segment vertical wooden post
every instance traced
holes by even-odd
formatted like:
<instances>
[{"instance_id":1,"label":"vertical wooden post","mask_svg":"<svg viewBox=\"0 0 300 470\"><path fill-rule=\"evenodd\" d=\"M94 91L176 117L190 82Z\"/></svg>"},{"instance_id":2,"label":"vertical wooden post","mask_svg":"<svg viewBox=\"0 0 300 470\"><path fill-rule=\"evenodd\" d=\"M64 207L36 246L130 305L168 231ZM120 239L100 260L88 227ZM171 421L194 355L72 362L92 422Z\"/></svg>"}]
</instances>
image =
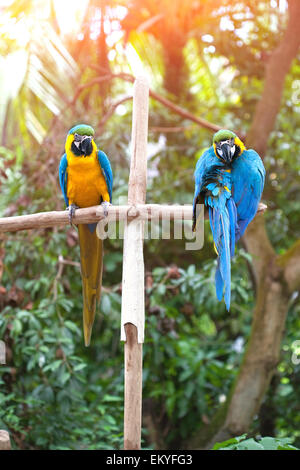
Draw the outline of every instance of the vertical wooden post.
<instances>
[{"instance_id":1,"label":"vertical wooden post","mask_svg":"<svg viewBox=\"0 0 300 470\"><path fill-rule=\"evenodd\" d=\"M122 330L121 339L126 339L124 347L124 380L125 384L124 403L124 450L139 450L141 446L142 396L142 343L144 339L144 266L143 251L144 221L137 218L125 223L124 232L123 267L122 298ZM146 197L147 171L147 150L148 116L149 86L144 76L136 79L134 86L133 103L132 142L128 197L128 205L144 204Z\"/></svg>"},{"instance_id":2,"label":"vertical wooden post","mask_svg":"<svg viewBox=\"0 0 300 470\"><path fill-rule=\"evenodd\" d=\"M0 430L0 450L11 450L11 447L9 434L8 432L4 430Z\"/></svg>"}]
</instances>

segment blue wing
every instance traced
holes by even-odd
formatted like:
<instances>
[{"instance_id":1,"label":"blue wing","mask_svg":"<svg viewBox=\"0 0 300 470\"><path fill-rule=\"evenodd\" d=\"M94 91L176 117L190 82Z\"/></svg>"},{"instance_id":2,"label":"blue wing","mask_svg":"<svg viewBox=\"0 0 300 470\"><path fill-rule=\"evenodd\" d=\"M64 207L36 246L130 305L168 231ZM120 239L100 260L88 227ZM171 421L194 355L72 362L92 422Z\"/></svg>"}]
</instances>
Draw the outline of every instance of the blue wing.
<instances>
[{"instance_id":1,"label":"blue wing","mask_svg":"<svg viewBox=\"0 0 300 470\"><path fill-rule=\"evenodd\" d=\"M207 169L211 166L220 162L214 153L213 147L210 147L210 148L204 151L204 152L198 160L196 166L194 175L195 179L195 191L194 198L198 196L200 191L201 191L203 184L203 177L205 176Z\"/></svg>"},{"instance_id":2,"label":"blue wing","mask_svg":"<svg viewBox=\"0 0 300 470\"><path fill-rule=\"evenodd\" d=\"M100 164L107 186L110 199L110 202L112 202L112 198L113 180L113 176L111 166L108 158L104 152L100 150L98 152L98 160Z\"/></svg>"},{"instance_id":3,"label":"blue wing","mask_svg":"<svg viewBox=\"0 0 300 470\"><path fill-rule=\"evenodd\" d=\"M238 239L243 235L248 225L255 216L262 193L265 179L265 169L261 159L255 150L249 149L251 150L245 150L234 162L232 166L232 175L233 197L237 210L237 220L239 231L236 238Z\"/></svg>"},{"instance_id":4,"label":"blue wing","mask_svg":"<svg viewBox=\"0 0 300 470\"><path fill-rule=\"evenodd\" d=\"M67 167L68 165L66 152L61 158L59 168L59 181L66 205L69 206L69 201L67 195Z\"/></svg>"},{"instance_id":5,"label":"blue wing","mask_svg":"<svg viewBox=\"0 0 300 470\"><path fill-rule=\"evenodd\" d=\"M217 167L223 166L219 159L215 155L213 147L211 147L202 154L197 163L194 175L195 181L195 190L193 202L193 231L196 225L197 214L196 216L197 203L203 203L204 201L200 194L204 187L205 183L207 183L210 177L210 173Z\"/></svg>"}]
</instances>

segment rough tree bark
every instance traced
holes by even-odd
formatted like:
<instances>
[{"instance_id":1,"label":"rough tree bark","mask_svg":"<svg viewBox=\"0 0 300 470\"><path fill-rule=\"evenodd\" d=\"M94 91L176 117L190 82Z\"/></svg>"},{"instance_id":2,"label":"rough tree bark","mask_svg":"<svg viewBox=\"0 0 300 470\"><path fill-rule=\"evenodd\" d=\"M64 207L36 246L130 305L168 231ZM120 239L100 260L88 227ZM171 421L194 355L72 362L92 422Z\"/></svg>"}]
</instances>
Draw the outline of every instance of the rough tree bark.
<instances>
[{"instance_id":1,"label":"rough tree bark","mask_svg":"<svg viewBox=\"0 0 300 470\"><path fill-rule=\"evenodd\" d=\"M214 443L247 432L255 415L259 409L279 360L281 339L283 335L288 305L288 300L292 292L300 287L300 240L283 255L276 255L266 232L264 217L257 217L248 228L244 239L247 249L252 254L257 290L257 296L252 325L251 333L241 367L237 378L225 405L220 409L210 425L202 429L200 433L194 437L190 443L190 447L195 448L211 447ZM256 108L252 124L247 137L247 146L256 149L262 157L266 154L269 135L273 129L279 109L286 75L289 71L292 62L298 52L300 44L299 26L300 16L300 2L296 0L289 0L289 18L286 30L281 42L271 55L266 66L264 90Z\"/></svg>"}]
</instances>

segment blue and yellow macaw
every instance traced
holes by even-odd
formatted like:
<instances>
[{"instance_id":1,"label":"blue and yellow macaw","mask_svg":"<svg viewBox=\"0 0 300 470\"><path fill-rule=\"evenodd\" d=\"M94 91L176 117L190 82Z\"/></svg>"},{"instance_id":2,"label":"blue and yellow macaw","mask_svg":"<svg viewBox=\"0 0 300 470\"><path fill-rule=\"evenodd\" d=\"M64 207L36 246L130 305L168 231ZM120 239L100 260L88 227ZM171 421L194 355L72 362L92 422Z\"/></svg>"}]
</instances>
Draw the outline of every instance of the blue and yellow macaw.
<instances>
[{"instance_id":1,"label":"blue and yellow macaw","mask_svg":"<svg viewBox=\"0 0 300 470\"><path fill-rule=\"evenodd\" d=\"M112 201L112 195L113 177L110 163L105 153L97 149L94 139L94 129L88 125L81 124L70 129L67 135L64 154L61 159L59 169L59 180L62 191L69 213L69 219L71 224L76 208L83 208L102 204L106 217L108 213L108 207ZM102 279L103 257L103 241L96 236L96 223L92 224L78 224L82 283L83 289L83 320L85 345L89 346L95 315L96 305L100 300Z\"/></svg>"},{"instance_id":2,"label":"blue and yellow macaw","mask_svg":"<svg viewBox=\"0 0 300 470\"><path fill-rule=\"evenodd\" d=\"M264 186L265 170L260 156L252 149L247 150L241 140L232 132L228 130L221 130L214 134L212 146L204 152L197 163L195 173L195 189L193 205L193 230L196 230L197 222L197 204L204 203L209 211L209 218L216 252L218 256L217 267L215 277L216 293L218 300L222 300L223 292L227 311L230 307L231 285L231 259L234 254L235 244L244 233L248 225L256 214Z\"/></svg>"}]
</instances>

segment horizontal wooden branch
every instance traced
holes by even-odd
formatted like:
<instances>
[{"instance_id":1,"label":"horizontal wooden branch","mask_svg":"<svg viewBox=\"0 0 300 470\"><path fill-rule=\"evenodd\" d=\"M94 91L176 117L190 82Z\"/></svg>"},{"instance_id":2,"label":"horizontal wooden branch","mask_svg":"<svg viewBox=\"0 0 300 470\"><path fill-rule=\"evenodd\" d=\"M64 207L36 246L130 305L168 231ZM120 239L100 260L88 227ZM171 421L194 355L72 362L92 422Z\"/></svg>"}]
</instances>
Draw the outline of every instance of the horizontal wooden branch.
<instances>
[{"instance_id":1,"label":"horizontal wooden branch","mask_svg":"<svg viewBox=\"0 0 300 470\"><path fill-rule=\"evenodd\" d=\"M192 220L192 205L167 205L145 204L141 204L136 206L124 205L116 206L112 205L109 209L109 213L107 219L108 221L123 220L127 219L131 220L137 217L141 217L146 220L161 218L162 219ZM47 228L58 226L69 225L68 210L60 211L44 212L19 216L0 218L0 233L34 229ZM98 222L104 218L103 210L101 206L95 206L82 209L77 209L73 221L74 224L84 224ZM268 207L264 204L260 203L258 212L264 212Z\"/></svg>"}]
</instances>

